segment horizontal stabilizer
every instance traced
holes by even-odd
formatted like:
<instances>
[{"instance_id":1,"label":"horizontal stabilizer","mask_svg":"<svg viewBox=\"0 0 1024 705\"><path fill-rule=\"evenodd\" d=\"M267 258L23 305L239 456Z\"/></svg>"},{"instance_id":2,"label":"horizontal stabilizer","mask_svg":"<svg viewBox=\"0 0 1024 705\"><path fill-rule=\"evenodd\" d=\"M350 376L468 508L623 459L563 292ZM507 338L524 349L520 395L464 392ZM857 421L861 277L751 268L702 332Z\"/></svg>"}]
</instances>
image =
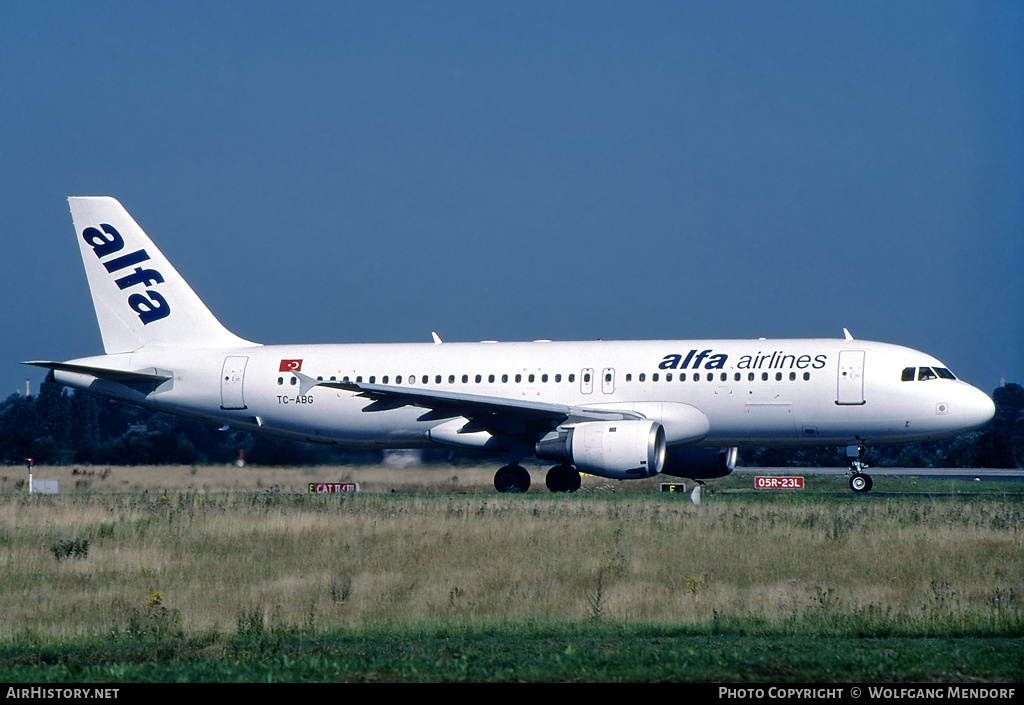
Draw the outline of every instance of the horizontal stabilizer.
<instances>
[{"instance_id":1,"label":"horizontal stabilizer","mask_svg":"<svg viewBox=\"0 0 1024 705\"><path fill-rule=\"evenodd\" d=\"M128 385L141 383L158 384L170 380L172 376L156 373L129 371L50 361L29 361L21 363L49 369L89 375L97 378Z\"/></svg>"}]
</instances>

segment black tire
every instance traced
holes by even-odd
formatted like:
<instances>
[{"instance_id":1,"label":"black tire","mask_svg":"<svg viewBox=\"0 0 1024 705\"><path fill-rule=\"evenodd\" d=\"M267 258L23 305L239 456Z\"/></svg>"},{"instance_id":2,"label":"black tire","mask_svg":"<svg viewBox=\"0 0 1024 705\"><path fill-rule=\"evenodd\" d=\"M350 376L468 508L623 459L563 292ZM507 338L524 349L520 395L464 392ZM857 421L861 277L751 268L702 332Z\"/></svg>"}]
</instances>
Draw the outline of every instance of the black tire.
<instances>
[{"instance_id":1,"label":"black tire","mask_svg":"<svg viewBox=\"0 0 1024 705\"><path fill-rule=\"evenodd\" d=\"M528 490L531 482L529 474L525 469L517 465L507 465L499 469L494 476L494 484L497 491L501 493L523 493Z\"/></svg>"},{"instance_id":2,"label":"black tire","mask_svg":"<svg viewBox=\"0 0 1024 705\"><path fill-rule=\"evenodd\" d=\"M573 492L579 490L581 483L581 478L578 471L571 466L565 465L551 467L546 476L546 485L551 492Z\"/></svg>"},{"instance_id":3,"label":"black tire","mask_svg":"<svg viewBox=\"0 0 1024 705\"><path fill-rule=\"evenodd\" d=\"M872 487L872 480L869 475L861 473L855 473L850 477L849 484L850 488L855 492L862 493L870 491Z\"/></svg>"}]
</instances>

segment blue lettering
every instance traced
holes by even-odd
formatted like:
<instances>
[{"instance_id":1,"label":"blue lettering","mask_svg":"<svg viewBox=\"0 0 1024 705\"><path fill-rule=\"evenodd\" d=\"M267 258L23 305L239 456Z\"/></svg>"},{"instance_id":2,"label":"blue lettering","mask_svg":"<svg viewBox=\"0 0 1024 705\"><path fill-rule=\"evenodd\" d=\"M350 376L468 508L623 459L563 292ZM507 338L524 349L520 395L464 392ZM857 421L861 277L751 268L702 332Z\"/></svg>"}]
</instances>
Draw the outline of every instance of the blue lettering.
<instances>
[{"instance_id":1,"label":"blue lettering","mask_svg":"<svg viewBox=\"0 0 1024 705\"><path fill-rule=\"evenodd\" d=\"M677 354L671 354L665 356L659 366L660 369L676 369L680 363L681 356Z\"/></svg>"},{"instance_id":2,"label":"blue lettering","mask_svg":"<svg viewBox=\"0 0 1024 705\"><path fill-rule=\"evenodd\" d=\"M128 306L137 314L144 325L170 316L170 307L165 298L157 291L147 288L145 293L136 293L129 296L127 300ZM124 239L114 227L108 224L100 224L99 228L93 227L86 228L82 233L82 238L93 250L100 260L125 248ZM122 290L139 285L146 287L164 283L164 278L158 270L135 267L132 272L115 280L115 284ZM149 260L150 256L143 248L103 262L104 267L108 273L112 274Z\"/></svg>"},{"instance_id":3,"label":"blue lettering","mask_svg":"<svg viewBox=\"0 0 1024 705\"><path fill-rule=\"evenodd\" d=\"M142 294L134 294L127 299L129 305L139 316L144 325L166 317L170 314L170 309L165 299L158 293L147 289L146 294L149 298Z\"/></svg>"},{"instance_id":4,"label":"blue lettering","mask_svg":"<svg viewBox=\"0 0 1024 705\"><path fill-rule=\"evenodd\" d=\"M108 255L121 250L124 246L124 242L118 231L108 224L101 224L102 233L98 229L91 227L84 230L82 235L85 242L92 247L98 258L102 258ZM111 237L105 237L104 232Z\"/></svg>"},{"instance_id":5,"label":"blue lettering","mask_svg":"<svg viewBox=\"0 0 1024 705\"><path fill-rule=\"evenodd\" d=\"M143 250L138 250L134 252L103 263L109 274L114 272L150 259L148 254Z\"/></svg>"},{"instance_id":6,"label":"blue lettering","mask_svg":"<svg viewBox=\"0 0 1024 705\"><path fill-rule=\"evenodd\" d=\"M822 354L812 357L807 354L799 355L787 354L782 351L776 351L763 355L760 351L755 355L741 355L736 364L736 369L759 369L765 367L769 369L823 369L827 364L828 355ZM685 357L676 353L665 355L658 365L659 369L699 369L703 368L709 370L726 368L729 355L724 353L713 353L712 349L702 351L690 350Z\"/></svg>"},{"instance_id":7,"label":"blue lettering","mask_svg":"<svg viewBox=\"0 0 1024 705\"><path fill-rule=\"evenodd\" d=\"M136 267L133 273L114 281L118 286L122 290L135 285L142 284L147 287L157 283L163 283L164 279L158 271L150 269L145 270L140 267Z\"/></svg>"}]
</instances>

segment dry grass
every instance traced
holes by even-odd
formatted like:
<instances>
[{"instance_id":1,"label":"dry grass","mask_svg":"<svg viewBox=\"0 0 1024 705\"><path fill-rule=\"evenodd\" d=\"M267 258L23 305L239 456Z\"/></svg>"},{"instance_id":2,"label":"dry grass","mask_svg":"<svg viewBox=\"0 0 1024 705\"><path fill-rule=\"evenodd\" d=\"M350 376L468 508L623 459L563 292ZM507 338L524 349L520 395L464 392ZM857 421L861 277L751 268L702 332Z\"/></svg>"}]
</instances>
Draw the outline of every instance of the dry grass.
<instances>
[{"instance_id":1,"label":"dry grass","mask_svg":"<svg viewBox=\"0 0 1024 705\"><path fill-rule=\"evenodd\" d=\"M944 631L1022 623L1020 597L1024 584L1023 504L998 498L969 503L953 498L918 499L856 498L837 502L743 501L721 495L698 507L681 498L641 493L595 492L566 497L543 494L520 496L485 495L492 471L441 470L273 469L258 472L263 489L255 491L250 468L90 469L90 490L131 489L131 493L32 496L9 492L0 496L0 601L5 607L0 640L33 633L48 639L126 629L157 629L172 624L188 630L234 631L277 624L315 627L429 620L613 619L631 622L698 623L721 617L773 620L867 616L895 624L942 625ZM356 496L311 496L303 493L309 481L357 480L368 491ZM414 477L420 483L436 482L456 492L423 496L388 492L396 477ZM56 558L52 547L63 538L88 538L88 555ZM149 483L182 480L195 491L156 492Z\"/></svg>"},{"instance_id":2,"label":"dry grass","mask_svg":"<svg viewBox=\"0 0 1024 705\"><path fill-rule=\"evenodd\" d=\"M378 493L399 489L405 492L494 492L493 477L497 466L436 467L338 466L279 467L221 465L217 466L104 466L71 465L63 466L35 467L34 477L59 480L61 492L137 492L198 491L202 492L268 490L287 492L305 492L310 482L358 482L362 491ZM28 488L28 475L25 467L0 467L0 492L23 491ZM646 491L662 482L657 479L614 484L632 491ZM533 468L531 472L534 487L544 491L544 468ZM584 488L607 487L610 481L592 477L584 477Z\"/></svg>"}]
</instances>

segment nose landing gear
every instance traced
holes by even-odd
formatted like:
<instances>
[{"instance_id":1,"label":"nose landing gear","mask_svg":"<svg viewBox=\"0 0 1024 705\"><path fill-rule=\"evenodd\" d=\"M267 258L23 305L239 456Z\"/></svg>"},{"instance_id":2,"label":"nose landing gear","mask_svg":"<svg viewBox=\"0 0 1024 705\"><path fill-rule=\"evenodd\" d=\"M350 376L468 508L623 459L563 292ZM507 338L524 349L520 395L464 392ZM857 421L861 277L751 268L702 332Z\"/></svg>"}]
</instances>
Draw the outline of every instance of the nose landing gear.
<instances>
[{"instance_id":1,"label":"nose landing gear","mask_svg":"<svg viewBox=\"0 0 1024 705\"><path fill-rule=\"evenodd\" d=\"M862 493L870 491L873 485L872 478L862 470L867 467L860 459L866 449L862 446L858 445L847 446L847 456L850 462L850 468L851 474L849 480L849 487L855 492Z\"/></svg>"}]
</instances>

